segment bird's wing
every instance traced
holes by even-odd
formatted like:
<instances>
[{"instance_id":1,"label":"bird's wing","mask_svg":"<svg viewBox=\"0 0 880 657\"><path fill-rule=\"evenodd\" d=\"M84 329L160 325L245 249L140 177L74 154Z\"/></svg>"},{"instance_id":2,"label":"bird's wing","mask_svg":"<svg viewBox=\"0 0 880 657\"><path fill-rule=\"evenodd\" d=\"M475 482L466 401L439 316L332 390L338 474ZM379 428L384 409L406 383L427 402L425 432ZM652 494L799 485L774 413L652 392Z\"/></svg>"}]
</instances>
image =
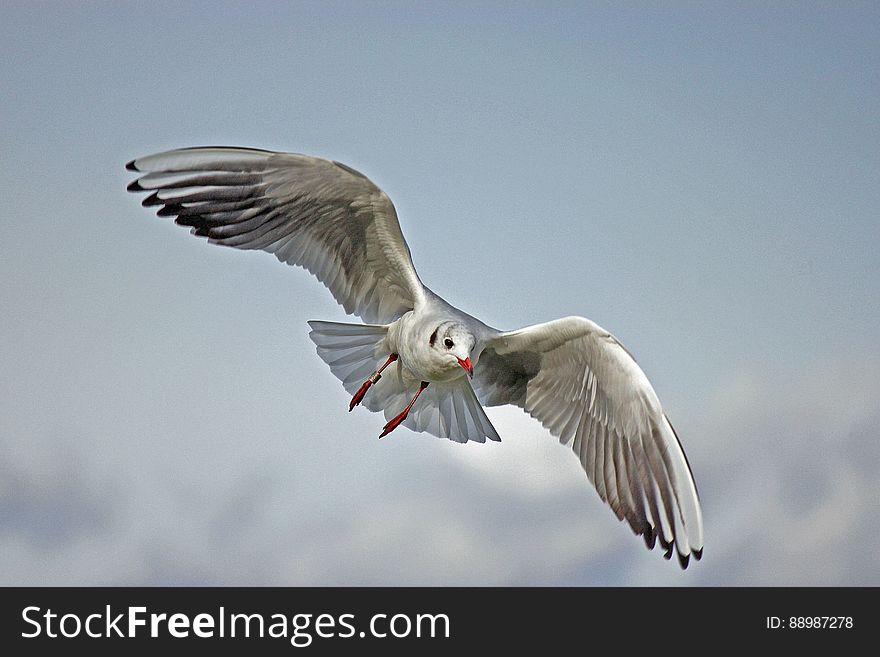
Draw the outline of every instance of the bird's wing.
<instances>
[{"instance_id":1,"label":"bird's wing","mask_svg":"<svg viewBox=\"0 0 880 657\"><path fill-rule=\"evenodd\" d=\"M424 293L389 197L365 176L343 164L306 155L226 147L212 147L175 150L135 159L126 168L143 174L127 187L131 191L152 191L143 201L144 206L161 206L158 215L176 217L175 223L192 228L191 232L214 243L241 249L259 249L273 253L281 262L304 267L324 283L346 311L372 323L389 323L422 301Z\"/></svg>"},{"instance_id":2,"label":"bird's wing","mask_svg":"<svg viewBox=\"0 0 880 657\"><path fill-rule=\"evenodd\" d=\"M665 415L656 394L640 367L616 338L587 318L570 317L497 335L487 343L474 370L474 387L483 405L515 404L540 421L551 433L572 448L601 497L652 549L657 538L670 558L674 547L684 568L692 554L698 560L702 554L703 538L701 510L693 476L677 435Z\"/></svg>"}]
</instances>

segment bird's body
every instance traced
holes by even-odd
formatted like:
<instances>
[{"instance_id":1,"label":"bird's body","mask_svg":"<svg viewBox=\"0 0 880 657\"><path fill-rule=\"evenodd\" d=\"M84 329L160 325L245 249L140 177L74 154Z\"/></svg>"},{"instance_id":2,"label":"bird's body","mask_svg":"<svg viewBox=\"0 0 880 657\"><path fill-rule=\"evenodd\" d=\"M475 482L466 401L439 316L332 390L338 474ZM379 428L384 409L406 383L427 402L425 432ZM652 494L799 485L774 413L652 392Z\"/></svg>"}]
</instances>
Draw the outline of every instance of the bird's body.
<instances>
[{"instance_id":1,"label":"bird's body","mask_svg":"<svg viewBox=\"0 0 880 657\"><path fill-rule=\"evenodd\" d=\"M434 295L430 295L423 303L390 324L387 339L387 350L400 355L404 375L419 381L446 382L465 377L467 373L454 358L443 357L441 353L431 347L431 336L436 328L439 335L446 328L462 327L466 331L484 333L488 328ZM479 352L470 357L471 352L463 346L459 357L463 360L469 356L474 364L479 356ZM453 336L453 344L458 345L460 340ZM434 344L446 337L435 337Z\"/></svg>"},{"instance_id":2,"label":"bird's body","mask_svg":"<svg viewBox=\"0 0 880 657\"><path fill-rule=\"evenodd\" d=\"M340 163L304 155L247 149L212 147L171 151L133 160L126 168L143 173L128 190L152 192L142 204L162 206L157 214L176 217L176 222L220 245L269 251L285 263L305 267L322 281L347 312L361 316L367 324L310 321L310 336L322 358L352 396L349 411L360 405L386 416L382 437L401 425L459 442L501 440L482 406L519 405L574 451L600 496L652 548L658 539L669 558L675 549L683 567L703 553L702 520L696 488L686 457L651 385L633 358L611 334L584 317L569 317L513 331L496 330L448 303L423 285L416 272L390 199L364 175Z\"/></svg>"}]
</instances>

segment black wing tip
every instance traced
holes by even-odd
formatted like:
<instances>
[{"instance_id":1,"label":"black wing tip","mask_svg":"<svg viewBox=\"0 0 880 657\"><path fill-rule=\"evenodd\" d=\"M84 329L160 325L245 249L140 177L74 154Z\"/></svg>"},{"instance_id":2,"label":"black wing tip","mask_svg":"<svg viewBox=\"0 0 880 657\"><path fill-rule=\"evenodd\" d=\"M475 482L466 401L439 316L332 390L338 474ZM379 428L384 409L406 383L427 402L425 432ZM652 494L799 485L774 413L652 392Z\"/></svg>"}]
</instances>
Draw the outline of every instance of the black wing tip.
<instances>
[{"instance_id":1,"label":"black wing tip","mask_svg":"<svg viewBox=\"0 0 880 657\"><path fill-rule=\"evenodd\" d=\"M139 180L135 180L128 185L126 189L130 192L137 192L148 191L139 185Z\"/></svg>"},{"instance_id":2,"label":"black wing tip","mask_svg":"<svg viewBox=\"0 0 880 657\"><path fill-rule=\"evenodd\" d=\"M157 211L157 216L170 216L175 217L178 215L181 208L179 205L165 205Z\"/></svg>"},{"instance_id":3,"label":"black wing tip","mask_svg":"<svg viewBox=\"0 0 880 657\"><path fill-rule=\"evenodd\" d=\"M671 541L666 541L662 534L662 531L655 531L655 529L650 523L646 523L642 529L641 534L646 545L649 550L653 550L659 541L663 554L664 559L671 560L674 551L675 552L682 570L686 570L689 566L691 557L696 561L701 561L703 553L703 548L697 549L692 549L689 554L681 554L675 550L675 540Z\"/></svg>"},{"instance_id":4,"label":"black wing tip","mask_svg":"<svg viewBox=\"0 0 880 657\"><path fill-rule=\"evenodd\" d=\"M130 160L132 161L127 162L125 166L126 170L133 171L139 171L139 170L136 165L136 160Z\"/></svg>"},{"instance_id":5,"label":"black wing tip","mask_svg":"<svg viewBox=\"0 0 880 657\"><path fill-rule=\"evenodd\" d=\"M213 241L212 227L211 225L195 221L191 218L187 217L178 217L173 221L176 225L189 228L191 234L197 237L201 237L208 238L209 242ZM212 243L220 243L215 241Z\"/></svg>"},{"instance_id":6,"label":"black wing tip","mask_svg":"<svg viewBox=\"0 0 880 657\"><path fill-rule=\"evenodd\" d=\"M164 201L158 197L158 192L156 191L144 198L141 203L143 207L148 207L160 205L164 205Z\"/></svg>"}]
</instances>

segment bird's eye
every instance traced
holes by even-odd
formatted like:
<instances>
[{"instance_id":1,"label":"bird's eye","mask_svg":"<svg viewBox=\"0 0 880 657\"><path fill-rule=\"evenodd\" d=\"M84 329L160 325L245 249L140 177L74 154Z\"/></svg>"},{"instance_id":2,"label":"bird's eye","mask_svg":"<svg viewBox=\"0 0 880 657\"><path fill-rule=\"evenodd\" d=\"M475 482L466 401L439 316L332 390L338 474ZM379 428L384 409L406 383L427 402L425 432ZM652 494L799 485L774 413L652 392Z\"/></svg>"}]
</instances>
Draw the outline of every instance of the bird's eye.
<instances>
[{"instance_id":1,"label":"bird's eye","mask_svg":"<svg viewBox=\"0 0 880 657\"><path fill-rule=\"evenodd\" d=\"M444 341L444 345L448 348L452 348L454 345L452 339L448 338L447 337Z\"/></svg>"}]
</instances>

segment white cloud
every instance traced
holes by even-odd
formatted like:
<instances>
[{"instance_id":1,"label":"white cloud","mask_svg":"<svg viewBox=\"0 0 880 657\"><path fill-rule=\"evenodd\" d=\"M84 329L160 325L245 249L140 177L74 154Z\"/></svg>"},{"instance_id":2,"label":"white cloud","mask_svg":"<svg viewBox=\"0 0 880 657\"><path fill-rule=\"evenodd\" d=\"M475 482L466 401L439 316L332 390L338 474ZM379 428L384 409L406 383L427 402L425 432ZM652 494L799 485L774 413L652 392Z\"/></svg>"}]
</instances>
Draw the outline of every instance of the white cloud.
<instances>
[{"instance_id":1,"label":"white cloud","mask_svg":"<svg viewBox=\"0 0 880 657\"><path fill-rule=\"evenodd\" d=\"M719 389L694 433L712 437L711 447L696 443L707 522L707 564L713 561L713 541L721 561L720 568L707 567L700 575L703 582L748 585L826 585L830 584L873 585L880 583L880 531L873 520L880 498L876 483L880 477L880 381L876 376L878 361L871 359L865 361L843 360L817 365L782 380L767 380L753 373L736 377Z\"/></svg>"},{"instance_id":2,"label":"white cloud","mask_svg":"<svg viewBox=\"0 0 880 657\"><path fill-rule=\"evenodd\" d=\"M68 441L62 451L48 442L5 466L6 489L0 547L4 556L4 584L126 583L139 584L440 584L444 585L567 584L879 584L877 557L880 540L873 518L878 506L880 399L875 362L817 366L781 381L744 373L721 385L700 415L678 418L677 424L700 485L706 521L706 555L686 573L645 549L599 500L572 455L517 409L490 410L504 441L499 445L460 445L408 433L387 444L353 438L345 443L304 440L282 458L222 462L224 476L201 476L180 464L162 475L132 477L127 462L104 463L88 450L88 441ZM47 513L69 523L68 532L40 534ZM337 445L337 462L347 455L350 461L333 468L320 455ZM373 416L363 415L354 425L372 427ZM17 491L44 504L23 505ZM353 467L362 469L359 477L346 476Z\"/></svg>"}]
</instances>

